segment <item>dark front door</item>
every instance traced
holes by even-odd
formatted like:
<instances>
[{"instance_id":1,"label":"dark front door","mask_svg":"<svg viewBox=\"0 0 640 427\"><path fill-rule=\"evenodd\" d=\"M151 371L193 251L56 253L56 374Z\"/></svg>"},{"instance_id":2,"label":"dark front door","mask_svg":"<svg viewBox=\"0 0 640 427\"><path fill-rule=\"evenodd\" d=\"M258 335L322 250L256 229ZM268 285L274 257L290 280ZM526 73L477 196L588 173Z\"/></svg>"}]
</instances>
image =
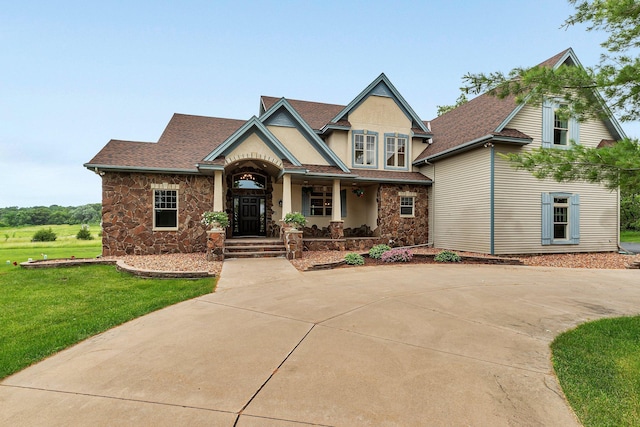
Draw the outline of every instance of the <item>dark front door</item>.
<instances>
[{"instance_id":1,"label":"dark front door","mask_svg":"<svg viewBox=\"0 0 640 427\"><path fill-rule=\"evenodd\" d=\"M239 235L265 235L263 225L264 219L262 214L264 209L265 199L263 196L239 196L238 211L238 226Z\"/></svg>"}]
</instances>

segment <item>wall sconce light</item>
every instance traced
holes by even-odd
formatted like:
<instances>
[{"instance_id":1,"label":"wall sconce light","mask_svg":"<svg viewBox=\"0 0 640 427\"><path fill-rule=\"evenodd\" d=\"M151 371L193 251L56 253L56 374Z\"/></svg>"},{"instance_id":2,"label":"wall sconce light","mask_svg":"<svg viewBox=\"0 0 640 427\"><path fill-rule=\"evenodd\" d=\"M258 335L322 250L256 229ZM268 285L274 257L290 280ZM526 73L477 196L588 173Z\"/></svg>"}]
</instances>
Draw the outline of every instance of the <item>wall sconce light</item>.
<instances>
[{"instance_id":1,"label":"wall sconce light","mask_svg":"<svg viewBox=\"0 0 640 427\"><path fill-rule=\"evenodd\" d=\"M280 199L278 203L279 207L282 207L283 205L283 201L281 200Z\"/></svg>"}]
</instances>

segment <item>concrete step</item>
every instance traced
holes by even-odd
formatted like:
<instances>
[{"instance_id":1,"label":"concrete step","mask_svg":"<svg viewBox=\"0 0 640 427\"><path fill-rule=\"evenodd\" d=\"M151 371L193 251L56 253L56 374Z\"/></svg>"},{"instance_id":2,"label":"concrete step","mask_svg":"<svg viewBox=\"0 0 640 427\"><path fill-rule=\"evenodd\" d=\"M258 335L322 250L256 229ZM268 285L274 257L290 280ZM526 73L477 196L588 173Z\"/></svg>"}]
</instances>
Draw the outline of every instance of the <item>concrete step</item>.
<instances>
[{"instance_id":1,"label":"concrete step","mask_svg":"<svg viewBox=\"0 0 640 427\"><path fill-rule=\"evenodd\" d=\"M225 249L225 259L236 258L253 258L276 257L286 257L286 250L276 251L266 251L244 252L227 252Z\"/></svg>"},{"instance_id":2,"label":"concrete step","mask_svg":"<svg viewBox=\"0 0 640 427\"><path fill-rule=\"evenodd\" d=\"M285 246L281 244L279 245L256 245L234 246L226 246L225 249L229 252L261 252L276 251L280 251L285 250Z\"/></svg>"}]
</instances>

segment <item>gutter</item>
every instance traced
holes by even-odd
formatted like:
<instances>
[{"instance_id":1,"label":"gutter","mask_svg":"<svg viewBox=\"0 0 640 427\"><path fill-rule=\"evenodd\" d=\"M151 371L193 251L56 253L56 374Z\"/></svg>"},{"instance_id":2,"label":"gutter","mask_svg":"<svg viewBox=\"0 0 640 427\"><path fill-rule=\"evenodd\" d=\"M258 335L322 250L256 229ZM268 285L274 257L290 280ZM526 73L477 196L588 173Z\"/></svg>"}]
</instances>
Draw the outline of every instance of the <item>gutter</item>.
<instances>
[{"instance_id":1,"label":"gutter","mask_svg":"<svg viewBox=\"0 0 640 427\"><path fill-rule=\"evenodd\" d=\"M199 174L200 172L195 169L175 169L159 168L147 167L125 166L117 166L107 165L93 164L87 163L83 165L84 167L95 172L102 170L102 171L117 172L127 172L168 173L191 174Z\"/></svg>"}]
</instances>

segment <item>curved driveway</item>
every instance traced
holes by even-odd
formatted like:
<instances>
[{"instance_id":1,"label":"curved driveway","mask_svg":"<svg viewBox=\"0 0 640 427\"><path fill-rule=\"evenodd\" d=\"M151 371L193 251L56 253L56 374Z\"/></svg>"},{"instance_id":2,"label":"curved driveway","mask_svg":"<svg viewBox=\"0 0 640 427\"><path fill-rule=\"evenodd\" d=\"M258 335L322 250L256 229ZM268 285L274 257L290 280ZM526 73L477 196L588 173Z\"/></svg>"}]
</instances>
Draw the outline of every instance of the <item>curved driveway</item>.
<instances>
[{"instance_id":1,"label":"curved driveway","mask_svg":"<svg viewBox=\"0 0 640 427\"><path fill-rule=\"evenodd\" d=\"M0 382L0 425L25 426L117 425L290 426L546 425L579 425L565 401L551 369L549 344L558 333L588 320L640 313L640 271L563 269L462 265L400 265L299 273L284 259L226 261L217 292L152 313L88 340Z\"/></svg>"}]
</instances>

